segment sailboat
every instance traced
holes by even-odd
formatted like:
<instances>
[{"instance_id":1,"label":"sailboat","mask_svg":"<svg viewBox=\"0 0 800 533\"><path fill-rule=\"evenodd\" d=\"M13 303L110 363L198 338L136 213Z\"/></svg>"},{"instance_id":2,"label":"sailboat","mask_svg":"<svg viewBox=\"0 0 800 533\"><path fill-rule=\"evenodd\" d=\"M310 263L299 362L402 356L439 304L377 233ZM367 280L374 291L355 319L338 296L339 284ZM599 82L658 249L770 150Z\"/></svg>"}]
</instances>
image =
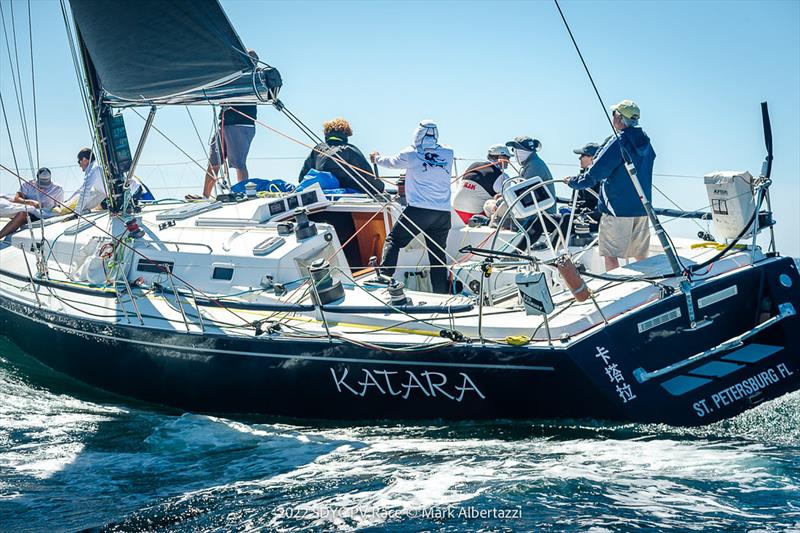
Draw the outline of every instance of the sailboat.
<instances>
[{"instance_id":1,"label":"sailboat","mask_svg":"<svg viewBox=\"0 0 800 533\"><path fill-rule=\"evenodd\" d=\"M388 283L373 268L386 236L402 210L397 200L376 195L331 198L317 185L293 192L254 198L227 193L208 203L137 203L128 189L159 106L261 104L285 110L278 97L282 82L278 69L252 60L217 0L157 2L70 0L70 6L95 132L95 152L104 171L109 194L107 211L70 214L31 224L0 243L0 320L4 335L47 366L91 385L132 398L194 411L253 414L309 419L362 420L589 418L695 426L721 420L800 388L800 280L794 260L780 256L772 239L766 251L757 245L756 236L774 225L770 210L771 139L767 109L763 105L768 157L761 176L723 171L706 177L715 227L725 243L666 237L654 208L646 206L659 238L648 258L603 274L592 234L566 234L540 251L524 242L524 232L463 223L453 229L447 244L452 293L439 295L425 290L425 242L420 238L401 255L399 274L408 284ZM537 178L517 181L503 193L510 211L542 217L555 200ZM120 109L145 106L151 111L138 144L132 154ZM350 216L356 232L351 234L329 221L331 212ZM354 239L358 257L348 259L342 248ZM120 20L127 20L125 32L109 31Z\"/></svg>"}]
</instances>

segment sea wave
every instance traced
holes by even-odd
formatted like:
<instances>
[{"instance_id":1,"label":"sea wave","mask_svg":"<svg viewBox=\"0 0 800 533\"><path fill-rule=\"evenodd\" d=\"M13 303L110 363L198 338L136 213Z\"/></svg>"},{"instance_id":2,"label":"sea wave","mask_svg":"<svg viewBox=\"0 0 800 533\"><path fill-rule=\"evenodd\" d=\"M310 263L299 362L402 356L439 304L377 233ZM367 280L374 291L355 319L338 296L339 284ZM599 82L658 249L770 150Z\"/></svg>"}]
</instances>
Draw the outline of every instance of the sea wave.
<instances>
[{"instance_id":1,"label":"sea wave","mask_svg":"<svg viewBox=\"0 0 800 533\"><path fill-rule=\"evenodd\" d=\"M447 424L309 425L232 420L212 416L155 411L121 403L60 377L12 352L15 348L0 344L0 405L0 531L74 530L98 527L107 531L254 529L277 530L416 530L653 529L770 530L800 527L800 392L761 405L729 421L698 428L689 428L583 420L464 422Z\"/></svg>"}]
</instances>

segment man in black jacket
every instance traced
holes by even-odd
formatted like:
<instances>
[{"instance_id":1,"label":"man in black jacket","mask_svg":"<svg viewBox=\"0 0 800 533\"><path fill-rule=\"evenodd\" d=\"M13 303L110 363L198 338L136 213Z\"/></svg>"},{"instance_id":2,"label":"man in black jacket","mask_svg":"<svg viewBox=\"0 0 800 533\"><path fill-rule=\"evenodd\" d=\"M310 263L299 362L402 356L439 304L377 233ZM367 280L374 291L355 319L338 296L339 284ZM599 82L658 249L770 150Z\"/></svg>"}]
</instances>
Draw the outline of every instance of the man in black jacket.
<instances>
[{"instance_id":1,"label":"man in black jacket","mask_svg":"<svg viewBox=\"0 0 800 533\"><path fill-rule=\"evenodd\" d=\"M301 183L311 169L328 172L337 178L341 188L353 189L371 195L384 191L384 183L372 175L369 164L360 150L353 145L348 143L348 139L353 133L350 125L344 118L337 118L323 123L325 142L317 145L307 158L298 178Z\"/></svg>"}]
</instances>

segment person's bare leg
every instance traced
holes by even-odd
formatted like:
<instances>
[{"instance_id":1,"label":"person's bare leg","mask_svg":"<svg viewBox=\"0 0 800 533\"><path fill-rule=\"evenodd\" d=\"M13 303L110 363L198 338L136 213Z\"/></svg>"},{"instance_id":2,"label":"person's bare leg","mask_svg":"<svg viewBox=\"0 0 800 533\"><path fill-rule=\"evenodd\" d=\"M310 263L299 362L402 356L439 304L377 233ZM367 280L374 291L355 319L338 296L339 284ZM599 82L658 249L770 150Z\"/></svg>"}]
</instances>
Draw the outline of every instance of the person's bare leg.
<instances>
[{"instance_id":1,"label":"person's bare leg","mask_svg":"<svg viewBox=\"0 0 800 533\"><path fill-rule=\"evenodd\" d=\"M645 255L635 257L636 261L641 261L647 258L649 256L645 254Z\"/></svg>"},{"instance_id":2,"label":"person's bare leg","mask_svg":"<svg viewBox=\"0 0 800 533\"><path fill-rule=\"evenodd\" d=\"M236 168L237 178L238 182L242 182L247 180L249 177L249 173L247 169L248 168Z\"/></svg>"},{"instance_id":3,"label":"person's bare leg","mask_svg":"<svg viewBox=\"0 0 800 533\"><path fill-rule=\"evenodd\" d=\"M216 176L219 166L214 166L209 163L208 167L206 171L203 191L203 195L205 198L209 198L216 182Z\"/></svg>"},{"instance_id":4,"label":"person's bare leg","mask_svg":"<svg viewBox=\"0 0 800 533\"><path fill-rule=\"evenodd\" d=\"M619 259L615 257L604 256L605 265L606 271L609 271L619 267Z\"/></svg>"},{"instance_id":5,"label":"person's bare leg","mask_svg":"<svg viewBox=\"0 0 800 533\"><path fill-rule=\"evenodd\" d=\"M0 239L4 238L8 235L14 232L27 222L27 217L25 212L18 212L0 231Z\"/></svg>"}]
</instances>

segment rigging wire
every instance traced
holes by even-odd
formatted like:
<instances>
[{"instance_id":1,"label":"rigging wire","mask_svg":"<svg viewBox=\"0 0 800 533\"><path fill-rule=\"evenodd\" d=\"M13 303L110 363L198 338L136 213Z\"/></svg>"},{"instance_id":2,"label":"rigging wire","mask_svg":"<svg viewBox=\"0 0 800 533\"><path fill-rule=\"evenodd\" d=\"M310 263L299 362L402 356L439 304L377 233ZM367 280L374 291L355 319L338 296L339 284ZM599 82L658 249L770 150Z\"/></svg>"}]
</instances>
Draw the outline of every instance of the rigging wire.
<instances>
[{"instance_id":1,"label":"rigging wire","mask_svg":"<svg viewBox=\"0 0 800 533\"><path fill-rule=\"evenodd\" d=\"M19 174L19 169L16 157L16 154L12 137L10 128L7 117L6 111L6 107L3 100L2 96L2 92L0 92L0 108L2 108L2 112L5 124L8 137L13 160L16 173Z\"/></svg>"},{"instance_id":2,"label":"rigging wire","mask_svg":"<svg viewBox=\"0 0 800 533\"><path fill-rule=\"evenodd\" d=\"M33 104L34 133L36 160L36 168L40 168L40 156L39 147L38 124L37 101L36 97L35 67L33 48L32 29L31 6L31 0L27 0L29 39L30 50L31 72L32 100Z\"/></svg>"},{"instance_id":3,"label":"rigging wire","mask_svg":"<svg viewBox=\"0 0 800 533\"><path fill-rule=\"evenodd\" d=\"M2 22L12 82L14 89L21 124L23 132L23 136L29 160L31 171L33 174L33 160L30 145L29 133L24 103L24 97L22 93L22 85L17 48L16 34L14 20L14 10L13 5L10 6L11 18L11 23L14 43L14 53L16 60L16 70L15 63L11 56L11 46L9 42L9 33L6 26L5 13L0 2L0 18Z\"/></svg>"},{"instance_id":4,"label":"rigging wire","mask_svg":"<svg viewBox=\"0 0 800 533\"><path fill-rule=\"evenodd\" d=\"M206 145L203 140L200 134L196 124L191 113L188 105L184 105L185 108L192 124L194 130L201 145L203 151L207 150L206 149Z\"/></svg>"},{"instance_id":5,"label":"rigging wire","mask_svg":"<svg viewBox=\"0 0 800 533\"><path fill-rule=\"evenodd\" d=\"M189 158L190 158L191 162L198 166L201 169L205 171L205 168L198 161L194 159L184 150L157 127L154 125L150 126L166 140L176 148L184 155ZM132 109L133 112L142 119L146 121L146 117L142 116L136 109Z\"/></svg>"}]
</instances>

